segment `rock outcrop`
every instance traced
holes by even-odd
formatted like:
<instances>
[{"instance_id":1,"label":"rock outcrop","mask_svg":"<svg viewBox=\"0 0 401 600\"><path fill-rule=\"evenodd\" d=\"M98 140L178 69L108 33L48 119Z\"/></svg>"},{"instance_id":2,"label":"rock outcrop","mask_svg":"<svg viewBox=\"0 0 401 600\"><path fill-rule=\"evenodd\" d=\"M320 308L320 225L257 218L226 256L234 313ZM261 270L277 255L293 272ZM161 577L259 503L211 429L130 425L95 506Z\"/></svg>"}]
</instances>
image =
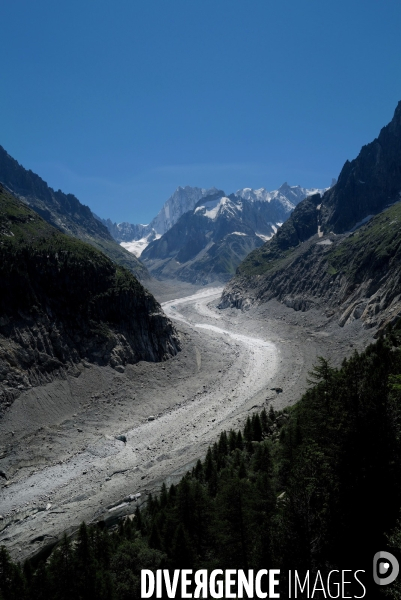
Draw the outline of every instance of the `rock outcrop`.
<instances>
[{"instance_id":1,"label":"rock outcrop","mask_svg":"<svg viewBox=\"0 0 401 600\"><path fill-rule=\"evenodd\" d=\"M117 265L95 248L57 231L23 203L0 187L0 277L2 284L0 300L0 404L4 409L24 389L63 376L68 372L78 375L86 364L110 365L114 368L141 360L156 361L164 360L176 353L180 347L178 335L156 301L128 270Z\"/></svg>"},{"instance_id":2,"label":"rock outcrop","mask_svg":"<svg viewBox=\"0 0 401 600\"><path fill-rule=\"evenodd\" d=\"M324 311L327 317L335 319L341 327L359 318L365 328L377 328L379 332L390 323L394 323L401 315L401 204L396 204L377 216L352 234L337 235L332 233L322 237L315 235L288 254L272 262L268 271L246 275L242 274L233 279L224 290L220 304L221 308L232 306L244 309L256 303L263 303L273 298L296 310L304 311L314 307Z\"/></svg>"},{"instance_id":3,"label":"rock outcrop","mask_svg":"<svg viewBox=\"0 0 401 600\"><path fill-rule=\"evenodd\" d=\"M346 161L335 186L326 192L323 198L321 210L322 229L326 232L342 233L350 230L370 216L378 213L401 198L401 100L390 123L382 129L378 137L372 142L362 147L358 157L350 162Z\"/></svg>"},{"instance_id":4,"label":"rock outcrop","mask_svg":"<svg viewBox=\"0 0 401 600\"><path fill-rule=\"evenodd\" d=\"M296 310L307 310L312 307L319 307L342 326L356 319L361 319L365 327L375 327L380 331L389 323L395 322L401 315L400 251L401 243L401 163L401 101L390 124L382 129L377 139L363 147L357 158L351 162L346 162L335 185L322 196L318 194L308 197L299 204L274 237L260 248L255 250L239 265L236 275L228 284L221 299L220 307L235 306L244 308L256 302L266 302L273 297Z\"/></svg>"}]
</instances>

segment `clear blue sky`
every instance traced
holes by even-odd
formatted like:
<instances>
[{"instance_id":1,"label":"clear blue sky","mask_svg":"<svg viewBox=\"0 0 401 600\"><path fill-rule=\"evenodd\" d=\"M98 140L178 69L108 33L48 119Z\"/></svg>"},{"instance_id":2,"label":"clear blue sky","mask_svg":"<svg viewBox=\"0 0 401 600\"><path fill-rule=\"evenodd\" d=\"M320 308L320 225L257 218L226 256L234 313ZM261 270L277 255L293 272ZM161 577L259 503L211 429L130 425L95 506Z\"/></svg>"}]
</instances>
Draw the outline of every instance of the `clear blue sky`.
<instances>
[{"instance_id":1,"label":"clear blue sky","mask_svg":"<svg viewBox=\"0 0 401 600\"><path fill-rule=\"evenodd\" d=\"M1 42L0 144L23 165L40 174L53 188L73 193L99 215L119 221L148 222L178 185L217 186L229 193L241 187L276 189L283 182L308 186L327 186L338 174L345 160L355 158L362 145L371 141L391 118L401 94L401 2L395 0L172 0L13 0L0 6Z\"/></svg>"}]
</instances>

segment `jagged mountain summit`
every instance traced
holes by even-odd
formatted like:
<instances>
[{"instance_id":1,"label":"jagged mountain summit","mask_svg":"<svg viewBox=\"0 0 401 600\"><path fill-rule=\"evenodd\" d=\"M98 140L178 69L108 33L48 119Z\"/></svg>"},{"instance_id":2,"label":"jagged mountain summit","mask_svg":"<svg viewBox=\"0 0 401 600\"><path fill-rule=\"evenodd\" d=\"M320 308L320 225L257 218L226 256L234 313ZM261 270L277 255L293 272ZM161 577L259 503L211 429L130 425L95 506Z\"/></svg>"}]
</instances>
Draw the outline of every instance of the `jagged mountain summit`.
<instances>
[{"instance_id":1,"label":"jagged mountain summit","mask_svg":"<svg viewBox=\"0 0 401 600\"><path fill-rule=\"evenodd\" d=\"M322 192L323 190L316 188L306 188L299 186L291 186L286 182L276 190L270 192L263 188L255 190L250 188L246 188L237 191L235 195L247 200L256 201L263 201L270 202L275 201L281 204L290 210L293 210L296 205L306 197L313 194Z\"/></svg>"},{"instance_id":2,"label":"jagged mountain summit","mask_svg":"<svg viewBox=\"0 0 401 600\"><path fill-rule=\"evenodd\" d=\"M340 174L336 186L325 194L322 204L321 217L322 228L326 232L331 230L338 234L351 229L363 221L378 213L388 206L401 199L401 100L390 123L381 130L379 136L372 142L363 146L357 158L351 161L346 161Z\"/></svg>"},{"instance_id":3,"label":"jagged mountain summit","mask_svg":"<svg viewBox=\"0 0 401 600\"><path fill-rule=\"evenodd\" d=\"M217 192L216 188L205 189L196 187L187 186L183 187L179 186L164 204L162 208L153 220L148 224L131 224L127 222L118 223L114 223L109 219L100 219L109 230L114 239L119 242L132 253L139 257L144 248L152 241L158 238L165 233L173 226L184 213L193 209L198 201L204 197Z\"/></svg>"},{"instance_id":4,"label":"jagged mountain summit","mask_svg":"<svg viewBox=\"0 0 401 600\"><path fill-rule=\"evenodd\" d=\"M246 188L228 196L222 190L218 190L198 201L193 210L186 212L165 234L151 242L142 252L141 258L154 276L164 278L177 278L187 281L204 284L215 280L226 281L234 274L237 266L250 251L258 247L274 235L281 223L286 220L298 201L309 191L297 186L291 187L284 183L280 189L272 192L263 189L255 190Z\"/></svg>"},{"instance_id":5,"label":"jagged mountain summit","mask_svg":"<svg viewBox=\"0 0 401 600\"><path fill-rule=\"evenodd\" d=\"M10 194L0 184L0 276L2 291L0 298L0 414L9 407L21 391L63 378L69 373L78 377L88 362L101 366L108 365L122 373L126 364L135 363L141 360L160 361L175 355L180 348L180 342L175 329L154 298L127 269L116 264L94 247L59 231L44 220L24 203Z\"/></svg>"},{"instance_id":6,"label":"jagged mountain summit","mask_svg":"<svg viewBox=\"0 0 401 600\"><path fill-rule=\"evenodd\" d=\"M328 318L336 319L341 326L360 319L365 327L374 327L380 330L401 316L401 278L399 250L401 246L401 110L400 101L390 124L382 129L377 139L362 148L357 158L346 162L335 185L323 194L312 195L302 201L272 239L248 255L238 268L236 276L225 289L220 306L246 307L254 303L266 302L274 298L299 311L315 307L325 310Z\"/></svg>"},{"instance_id":7,"label":"jagged mountain summit","mask_svg":"<svg viewBox=\"0 0 401 600\"><path fill-rule=\"evenodd\" d=\"M162 235L168 231L179 219L185 213L194 209L199 200L208 196L218 193L218 191L215 187L208 189L186 186L184 188L179 186L165 203L157 215L150 224L157 234Z\"/></svg>"},{"instance_id":8,"label":"jagged mountain summit","mask_svg":"<svg viewBox=\"0 0 401 600\"><path fill-rule=\"evenodd\" d=\"M148 225L137 225L124 222L118 224L111 221L102 219L102 223L107 226L114 239L120 242L122 246L139 257L147 246L153 241L158 239L176 224L179 218L184 214L194 209L199 200L220 193L217 188L206 189L195 187L178 187L172 195L165 203L155 218ZM282 215L275 220L281 223L300 201L308 195L321 190L315 189L307 189L300 186L290 186L285 182L279 189L270 192L263 188L256 190L246 188L236 191L235 196L251 202L264 202L271 203L273 212L273 205L277 211ZM222 190L220 195L226 195Z\"/></svg>"},{"instance_id":9,"label":"jagged mountain summit","mask_svg":"<svg viewBox=\"0 0 401 600\"><path fill-rule=\"evenodd\" d=\"M6 189L33 209L46 221L59 230L90 244L103 252L118 264L126 267L139 278L143 279L149 276L145 268L137 258L119 245L113 238L108 230L94 215L88 207L84 205L72 194L65 194L60 190L56 191L49 187L46 182L30 170L27 170L8 154L4 148L0 146L0 181Z\"/></svg>"}]
</instances>

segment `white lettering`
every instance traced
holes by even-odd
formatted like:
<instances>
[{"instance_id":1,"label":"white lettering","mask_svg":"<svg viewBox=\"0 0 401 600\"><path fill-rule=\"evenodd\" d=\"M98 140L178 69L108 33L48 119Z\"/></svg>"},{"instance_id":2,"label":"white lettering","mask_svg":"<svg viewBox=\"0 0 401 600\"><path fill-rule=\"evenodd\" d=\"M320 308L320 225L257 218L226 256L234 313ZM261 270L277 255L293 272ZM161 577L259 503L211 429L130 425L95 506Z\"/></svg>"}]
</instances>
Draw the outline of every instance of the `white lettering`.
<instances>
[{"instance_id":1,"label":"white lettering","mask_svg":"<svg viewBox=\"0 0 401 600\"><path fill-rule=\"evenodd\" d=\"M237 597L241 600L244 596L244 589L247 598L253 598L254 594L254 585L253 570L248 570L248 580L243 570L238 570L238 590Z\"/></svg>"},{"instance_id":2,"label":"white lettering","mask_svg":"<svg viewBox=\"0 0 401 600\"><path fill-rule=\"evenodd\" d=\"M154 591L155 583L155 579L154 575L152 571L145 569L141 569L141 598L149 598L153 595ZM147 586L148 583L148 588Z\"/></svg>"},{"instance_id":3,"label":"white lettering","mask_svg":"<svg viewBox=\"0 0 401 600\"><path fill-rule=\"evenodd\" d=\"M318 569L311 597L314 598L315 591L323 591L324 597L327 598L325 589L320 572ZM320 587L317 587L318 581L319 579Z\"/></svg>"},{"instance_id":4,"label":"white lettering","mask_svg":"<svg viewBox=\"0 0 401 600\"><path fill-rule=\"evenodd\" d=\"M163 572L164 576L165 584L166 589L168 598L175 598L180 574L180 570L174 570L173 580L171 583L169 571L166 568Z\"/></svg>"},{"instance_id":5,"label":"white lettering","mask_svg":"<svg viewBox=\"0 0 401 600\"><path fill-rule=\"evenodd\" d=\"M223 575L223 571L220 569L216 569L211 572L209 584L210 595L214 598L223 598L223 582L224 581L220 580L216 582L216 577L219 575Z\"/></svg>"},{"instance_id":6,"label":"white lettering","mask_svg":"<svg viewBox=\"0 0 401 600\"><path fill-rule=\"evenodd\" d=\"M294 598L298 598L297 593L297 583L298 581L299 588L301 593L303 593L306 586L307 592L307 597L309 597L309 572L308 570L302 587L298 576L298 572L295 570L294 584L295 594Z\"/></svg>"},{"instance_id":7,"label":"white lettering","mask_svg":"<svg viewBox=\"0 0 401 600\"><path fill-rule=\"evenodd\" d=\"M208 583L207 578L207 570L205 569L195 571L195 575L194 579L195 579L196 586L194 594L194 598L200 598L200 594L202 591L202 598L206 598L207 596Z\"/></svg>"},{"instance_id":8,"label":"white lettering","mask_svg":"<svg viewBox=\"0 0 401 600\"><path fill-rule=\"evenodd\" d=\"M162 597L162 572L159 568L157 571L156 569L156 598L161 599Z\"/></svg>"},{"instance_id":9,"label":"white lettering","mask_svg":"<svg viewBox=\"0 0 401 600\"><path fill-rule=\"evenodd\" d=\"M188 579L188 576L192 574L192 570L190 569L183 569L181 572L181 597L185 599L190 598L192 598L192 593L187 591L187 587L191 585L192 582L191 579Z\"/></svg>"},{"instance_id":10,"label":"white lettering","mask_svg":"<svg viewBox=\"0 0 401 600\"><path fill-rule=\"evenodd\" d=\"M280 594L275 592L274 589L278 584L279 586L279 580L275 578L275 575L279 575L281 570L277 569L271 569L269 572L269 598L280 598Z\"/></svg>"},{"instance_id":11,"label":"white lettering","mask_svg":"<svg viewBox=\"0 0 401 600\"><path fill-rule=\"evenodd\" d=\"M229 569L225 571L225 598L236 598L236 593L231 591L231 589L235 584L235 579L232 577L236 574L236 570Z\"/></svg>"},{"instance_id":12,"label":"white lettering","mask_svg":"<svg viewBox=\"0 0 401 600\"><path fill-rule=\"evenodd\" d=\"M331 582L330 580L332 573L339 573L339 571L337 570L333 570L329 572L327 580L327 590L330 598L339 598L340 596L340 584L337 582L333 584L337 589L337 595L335 596L331 595Z\"/></svg>"},{"instance_id":13,"label":"white lettering","mask_svg":"<svg viewBox=\"0 0 401 600\"><path fill-rule=\"evenodd\" d=\"M260 598L264 598L268 597L266 592L262 592L261 587L261 579L263 575L267 575L268 571L264 569L258 571L255 580L255 592L257 597Z\"/></svg>"},{"instance_id":14,"label":"white lettering","mask_svg":"<svg viewBox=\"0 0 401 600\"><path fill-rule=\"evenodd\" d=\"M353 596L358 599L359 598L364 598L366 594L366 589L362 582L358 579L357 574L358 573L360 572L365 573L365 571L363 570L357 570L354 574L354 576L357 582L362 586L363 590L363 595L361 596Z\"/></svg>"},{"instance_id":15,"label":"white lettering","mask_svg":"<svg viewBox=\"0 0 401 600\"><path fill-rule=\"evenodd\" d=\"M342 573L342 598L344 599L349 598L353 598L350 596L345 596L345 592L344 588L345 584L349 584L352 582L348 581L345 581L344 577L344 573L349 572L353 572L350 570L343 570Z\"/></svg>"}]
</instances>

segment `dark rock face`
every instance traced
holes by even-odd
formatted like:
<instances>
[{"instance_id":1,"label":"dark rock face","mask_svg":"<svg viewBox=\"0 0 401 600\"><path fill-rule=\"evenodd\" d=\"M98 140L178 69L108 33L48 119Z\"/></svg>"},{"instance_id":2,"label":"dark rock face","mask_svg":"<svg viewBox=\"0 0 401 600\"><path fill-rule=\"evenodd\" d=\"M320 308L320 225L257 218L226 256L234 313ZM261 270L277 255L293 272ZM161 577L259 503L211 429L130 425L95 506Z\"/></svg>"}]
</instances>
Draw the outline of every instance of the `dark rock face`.
<instances>
[{"instance_id":1,"label":"dark rock face","mask_svg":"<svg viewBox=\"0 0 401 600\"><path fill-rule=\"evenodd\" d=\"M399 266L401 261L401 204L396 204L378 215L351 235L347 234L338 235L330 234L321 238L314 236L299 246L280 261L276 261L270 270L262 275L237 276L225 288L220 304L221 308L232 306L245 309L255 303L265 302L274 298L297 311L305 311L311 308L319 308L330 318L335 319L341 327L360 319L365 328L375 328L380 331L401 317L401 271Z\"/></svg>"},{"instance_id":2,"label":"dark rock face","mask_svg":"<svg viewBox=\"0 0 401 600\"><path fill-rule=\"evenodd\" d=\"M337 184L324 195L322 207L322 222L325 231L331 231L339 233L349 230L369 215L374 215L401 198L401 102L399 102L391 122L382 129L377 139L362 148L357 158L350 162L346 162L339 176Z\"/></svg>"},{"instance_id":3,"label":"dark rock face","mask_svg":"<svg viewBox=\"0 0 401 600\"><path fill-rule=\"evenodd\" d=\"M176 354L180 347L178 335L155 301L148 296L139 301L122 299L121 305L112 307L119 311L124 308L130 310L131 320L118 326L99 324L98 329L92 324L77 329L61 317L55 318L40 312L30 318L13 318L0 328L0 407L9 405L24 389L49 382L66 374L79 375L83 361L100 365L109 365L121 371L120 365L132 364L141 360L152 361L165 360Z\"/></svg>"},{"instance_id":4,"label":"dark rock face","mask_svg":"<svg viewBox=\"0 0 401 600\"><path fill-rule=\"evenodd\" d=\"M293 212L286 222L280 227L275 235L270 240L260 247L249 253L237 269L237 275L251 275L255 273L259 275L264 272L269 270L276 260L280 260L284 258L292 248L295 248L314 235L317 234L320 226L320 210L322 199L318 193L308 197L297 205Z\"/></svg>"},{"instance_id":5,"label":"dark rock face","mask_svg":"<svg viewBox=\"0 0 401 600\"><path fill-rule=\"evenodd\" d=\"M236 277L230 282L223 294L221 307L234 306L245 308L255 302L265 302L274 297L296 310L308 310L312 305L326 311L328 316L338 319L340 326L360 318L366 326L381 329L401 316L400 250L401 240L401 205L397 203L401 198L401 101L390 124L382 129L377 139L363 147L355 161L345 163L337 183L320 198L317 194L302 201L274 237L260 248L253 251L239 266Z\"/></svg>"},{"instance_id":6,"label":"dark rock face","mask_svg":"<svg viewBox=\"0 0 401 600\"><path fill-rule=\"evenodd\" d=\"M351 162L346 161L336 184L320 198L318 194L306 198L299 203L289 218L278 231L276 235L262 247L251 253L239 267L239 274L249 274L263 265L282 257L284 253L304 242L320 230L325 233L332 231L337 234L346 232L361 224L365 218L378 213L401 198L401 101L397 107L392 121L382 129L377 139L362 148L357 158Z\"/></svg>"},{"instance_id":7,"label":"dark rock face","mask_svg":"<svg viewBox=\"0 0 401 600\"><path fill-rule=\"evenodd\" d=\"M46 221L62 232L73 236L92 245L103 252L117 263L127 268L139 278L144 279L149 276L146 269L136 257L117 244L106 227L96 218L88 207L84 205L72 194L64 194L61 190L55 191L51 188L37 175L30 170L25 169L0 146L0 182L16 196L27 204Z\"/></svg>"},{"instance_id":8,"label":"dark rock face","mask_svg":"<svg viewBox=\"0 0 401 600\"><path fill-rule=\"evenodd\" d=\"M282 226L274 237L275 242L280 250L286 250L289 248L294 247L308 239L317 233L320 222L319 215L319 211L318 207L321 205L322 199L320 194L316 194L306 198L296 207L290 217Z\"/></svg>"},{"instance_id":9,"label":"dark rock face","mask_svg":"<svg viewBox=\"0 0 401 600\"><path fill-rule=\"evenodd\" d=\"M58 232L22 203L0 188L0 277L3 289L0 298L0 404L7 405L25 388L49 381L66 373L78 374L83 364L92 363L117 367L142 360L155 361L164 360L177 353L180 347L178 335L152 295L146 291L129 271L116 265L104 255L90 246Z\"/></svg>"}]
</instances>

